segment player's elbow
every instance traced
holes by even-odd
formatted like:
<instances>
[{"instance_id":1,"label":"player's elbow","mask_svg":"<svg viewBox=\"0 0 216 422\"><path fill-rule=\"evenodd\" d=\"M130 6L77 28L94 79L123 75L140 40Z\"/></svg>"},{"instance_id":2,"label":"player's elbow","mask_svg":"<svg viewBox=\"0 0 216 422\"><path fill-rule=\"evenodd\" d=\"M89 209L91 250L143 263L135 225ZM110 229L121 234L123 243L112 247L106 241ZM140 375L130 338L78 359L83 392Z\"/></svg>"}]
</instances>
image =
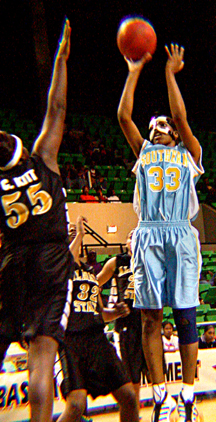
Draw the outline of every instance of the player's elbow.
<instances>
[{"instance_id":1,"label":"player's elbow","mask_svg":"<svg viewBox=\"0 0 216 422\"><path fill-rule=\"evenodd\" d=\"M131 121L131 116L127 113L121 110L118 110L117 114L117 118L120 125L121 126L127 126Z\"/></svg>"}]
</instances>

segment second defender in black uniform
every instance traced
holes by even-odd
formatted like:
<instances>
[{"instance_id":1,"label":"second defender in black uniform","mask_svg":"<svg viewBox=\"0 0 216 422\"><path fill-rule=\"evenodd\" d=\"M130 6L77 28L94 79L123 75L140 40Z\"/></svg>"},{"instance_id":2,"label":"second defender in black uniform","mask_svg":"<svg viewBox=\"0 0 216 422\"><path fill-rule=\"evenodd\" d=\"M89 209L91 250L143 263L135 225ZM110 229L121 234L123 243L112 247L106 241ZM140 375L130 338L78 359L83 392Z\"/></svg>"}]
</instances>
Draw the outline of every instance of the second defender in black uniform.
<instances>
[{"instance_id":1,"label":"second defender in black uniform","mask_svg":"<svg viewBox=\"0 0 216 422\"><path fill-rule=\"evenodd\" d=\"M62 363L62 367L64 375L64 380L62 384L62 391L63 395L66 399L66 405L65 410L57 422L79 422L86 406L86 400L88 393L94 398L103 395L112 394L119 404L120 408L120 416L121 422L138 422L138 412L134 390L129 378L126 374L122 362L117 356L114 346L108 340L104 332L104 324L103 317L107 321L114 319L128 313L128 308L124 303L118 304L114 310L108 309L103 309L102 301L99 294L100 291L98 282L93 272L93 268L79 261L78 254L78 250L84 235L83 218L79 217L77 223L77 235L70 248L75 260L77 261L74 273L73 280L72 307L65 338L64 346L60 348L59 352Z\"/></svg>"},{"instance_id":2,"label":"second defender in black uniform","mask_svg":"<svg viewBox=\"0 0 216 422\"><path fill-rule=\"evenodd\" d=\"M108 303L108 307L112 308L117 303L124 301L128 306L130 310L130 314L123 318L117 319L115 322L115 332L119 333L120 347L120 352L122 360L135 389L138 407L139 409L139 395L141 375L147 375L147 368L142 348L142 337L141 314L140 310L133 307L134 295L134 284L133 275L130 267L131 255L131 240L133 232L132 230L128 235L126 241L127 253L119 254L107 261L102 270L97 276L98 284L103 284L109 280L112 276L111 292Z\"/></svg>"},{"instance_id":3,"label":"second defender in black uniform","mask_svg":"<svg viewBox=\"0 0 216 422\"><path fill-rule=\"evenodd\" d=\"M47 110L40 135L35 142L30 156L17 136L0 131L0 195L1 199L0 214L1 231L3 235L3 259L1 273L0 350L0 360L2 361L11 342L20 341L22 335L29 344L28 355L29 381L29 396L31 415L31 422L52 422L53 386L53 368L58 345L63 339L67 323L70 307L70 293L72 286L70 275L72 264L72 257L69 250L65 204L65 199L62 188L62 183L57 162L57 155L62 140L66 108L67 76L67 61L70 51L70 23L66 20L62 36L55 59L51 84L49 92Z\"/></svg>"}]
</instances>

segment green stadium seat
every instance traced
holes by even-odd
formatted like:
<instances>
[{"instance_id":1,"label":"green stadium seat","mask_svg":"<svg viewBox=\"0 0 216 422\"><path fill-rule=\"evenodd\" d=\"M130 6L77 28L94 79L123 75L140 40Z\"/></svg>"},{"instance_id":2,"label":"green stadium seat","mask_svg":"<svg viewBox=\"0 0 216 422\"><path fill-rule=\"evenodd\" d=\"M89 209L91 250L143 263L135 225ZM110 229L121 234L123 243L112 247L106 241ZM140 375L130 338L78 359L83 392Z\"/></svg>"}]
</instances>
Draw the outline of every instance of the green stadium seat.
<instances>
[{"instance_id":1,"label":"green stadium seat","mask_svg":"<svg viewBox=\"0 0 216 422\"><path fill-rule=\"evenodd\" d=\"M107 179L110 180L115 178L116 176L117 171L116 168L112 167L108 169L107 174Z\"/></svg>"},{"instance_id":2,"label":"green stadium seat","mask_svg":"<svg viewBox=\"0 0 216 422\"><path fill-rule=\"evenodd\" d=\"M202 294L207 293L211 285L209 284L199 284L199 293Z\"/></svg>"},{"instance_id":3,"label":"green stadium seat","mask_svg":"<svg viewBox=\"0 0 216 422\"><path fill-rule=\"evenodd\" d=\"M79 195L78 195L74 192L67 192L67 197L66 201L69 202L77 202L79 199Z\"/></svg>"},{"instance_id":4,"label":"green stadium seat","mask_svg":"<svg viewBox=\"0 0 216 422\"><path fill-rule=\"evenodd\" d=\"M205 316L207 313L210 308L211 310L210 304L202 304L196 308L196 315L199 316Z\"/></svg>"},{"instance_id":5,"label":"green stadium seat","mask_svg":"<svg viewBox=\"0 0 216 422\"><path fill-rule=\"evenodd\" d=\"M170 316L173 317L173 311L171 307L167 306L166 306L164 307L163 308L163 319L169 319Z\"/></svg>"},{"instance_id":6,"label":"green stadium seat","mask_svg":"<svg viewBox=\"0 0 216 422\"><path fill-rule=\"evenodd\" d=\"M117 191L124 189L123 188L123 181L119 180L115 180L114 183L114 190Z\"/></svg>"},{"instance_id":7,"label":"green stadium seat","mask_svg":"<svg viewBox=\"0 0 216 422\"><path fill-rule=\"evenodd\" d=\"M208 303L213 306L214 305L216 304L216 286L210 286L207 293L204 296L203 294L203 299L205 303Z\"/></svg>"},{"instance_id":8,"label":"green stadium seat","mask_svg":"<svg viewBox=\"0 0 216 422\"><path fill-rule=\"evenodd\" d=\"M121 193L121 194L120 198L122 202L127 203L131 202L131 197L130 193L125 192Z\"/></svg>"},{"instance_id":9,"label":"green stadium seat","mask_svg":"<svg viewBox=\"0 0 216 422\"><path fill-rule=\"evenodd\" d=\"M133 190L134 190L135 182L135 180L130 178L129 178L127 179L126 180L125 187L126 191Z\"/></svg>"},{"instance_id":10,"label":"green stadium seat","mask_svg":"<svg viewBox=\"0 0 216 422\"><path fill-rule=\"evenodd\" d=\"M214 251L201 251L202 257L210 257L213 252Z\"/></svg>"},{"instance_id":11,"label":"green stadium seat","mask_svg":"<svg viewBox=\"0 0 216 422\"><path fill-rule=\"evenodd\" d=\"M118 172L118 174L121 180L123 180L123 181L127 178L128 170L124 168L121 168Z\"/></svg>"},{"instance_id":12,"label":"green stadium seat","mask_svg":"<svg viewBox=\"0 0 216 422\"><path fill-rule=\"evenodd\" d=\"M210 322L211 321L216 321L216 309L212 309L212 308L208 310L206 315L205 320Z\"/></svg>"},{"instance_id":13,"label":"green stadium seat","mask_svg":"<svg viewBox=\"0 0 216 422\"><path fill-rule=\"evenodd\" d=\"M196 313L196 320L197 324L199 322L205 322L205 315L197 315Z\"/></svg>"}]
</instances>

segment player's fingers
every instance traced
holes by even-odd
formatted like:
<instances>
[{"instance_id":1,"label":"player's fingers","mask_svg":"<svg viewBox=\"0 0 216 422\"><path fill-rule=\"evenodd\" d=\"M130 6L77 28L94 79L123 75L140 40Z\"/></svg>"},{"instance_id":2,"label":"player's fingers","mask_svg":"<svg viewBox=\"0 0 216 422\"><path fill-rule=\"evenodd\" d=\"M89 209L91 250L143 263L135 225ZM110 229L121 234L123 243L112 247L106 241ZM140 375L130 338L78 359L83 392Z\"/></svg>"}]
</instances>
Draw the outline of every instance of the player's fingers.
<instances>
[{"instance_id":1,"label":"player's fingers","mask_svg":"<svg viewBox=\"0 0 216 422\"><path fill-rule=\"evenodd\" d=\"M151 59L152 61L152 56L148 51L143 57L141 60L142 62L146 62L146 63L150 61Z\"/></svg>"},{"instance_id":2,"label":"player's fingers","mask_svg":"<svg viewBox=\"0 0 216 422\"><path fill-rule=\"evenodd\" d=\"M169 58L171 58L172 57L169 49L167 45L165 45L165 49Z\"/></svg>"},{"instance_id":3,"label":"player's fingers","mask_svg":"<svg viewBox=\"0 0 216 422\"><path fill-rule=\"evenodd\" d=\"M183 48L185 47L181 46L180 50L180 54L181 60L183 58L185 49Z\"/></svg>"},{"instance_id":4,"label":"player's fingers","mask_svg":"<svg viewBox=\"0 0 216 422\"><path fill-rule=\"evenodd\" d=\"M172 42L170 47L171 51L172 56L175 52L174 42L173 44Z\"/></svg>"}]
</instances>

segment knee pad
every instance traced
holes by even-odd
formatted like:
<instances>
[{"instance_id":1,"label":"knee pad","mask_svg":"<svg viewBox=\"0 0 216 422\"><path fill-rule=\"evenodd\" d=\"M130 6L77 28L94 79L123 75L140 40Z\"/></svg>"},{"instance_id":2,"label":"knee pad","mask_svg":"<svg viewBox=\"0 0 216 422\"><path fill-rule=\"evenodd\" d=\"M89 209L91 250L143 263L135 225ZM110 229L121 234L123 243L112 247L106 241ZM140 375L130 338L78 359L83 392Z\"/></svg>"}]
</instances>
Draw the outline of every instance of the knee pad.
<instances>
[{"instance_id":1,"label":"knee pad","mask_svg":"<svg viewBox=\"0 0 216 422\"><path fill-rule=\"evenodd\" d=\"M178 332L179 342L180 344L185 345L194 343L198 341L198 337L196 325L196 307L192 307L194 308L182 309L173 309L173 314L176 326Z\"/></svg>"}]
</instances>

